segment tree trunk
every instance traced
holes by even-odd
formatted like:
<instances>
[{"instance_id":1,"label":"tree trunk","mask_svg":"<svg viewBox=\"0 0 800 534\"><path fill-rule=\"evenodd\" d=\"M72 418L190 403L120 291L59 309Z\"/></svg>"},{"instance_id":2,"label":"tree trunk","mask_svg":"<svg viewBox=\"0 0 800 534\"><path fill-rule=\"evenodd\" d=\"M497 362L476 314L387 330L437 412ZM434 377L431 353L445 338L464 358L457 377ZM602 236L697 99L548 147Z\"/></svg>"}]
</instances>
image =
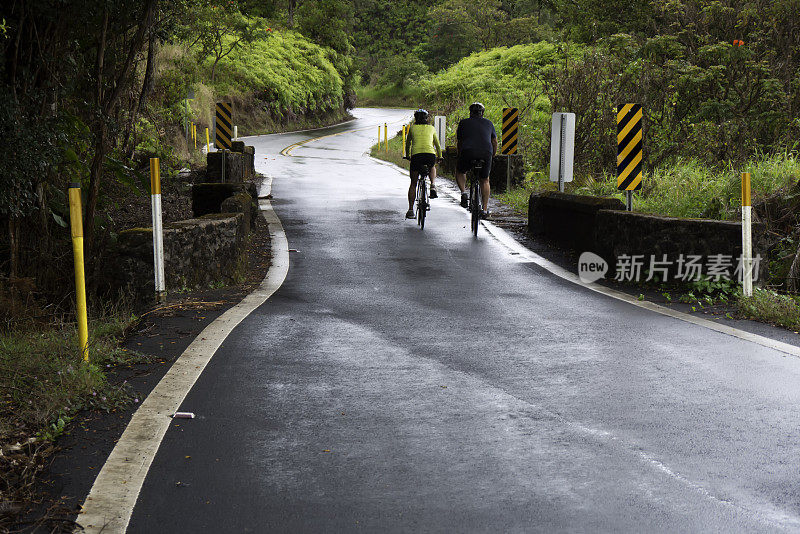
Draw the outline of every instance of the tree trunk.
<instances>
[{"instance_id":1,"label":"tree trunk","mask_svg":"<svg viewBox=\"0 0 800 534\"><path fill-rule=\"evenodd\" d=\"M8 225L10 252L9 287L9 293L11 301L11 313L13 317L16 313L18 299L17 280L19 273L19 220L17 216L9 214Z\"/></svg>"},{"instance_id":2,"label":"tree trunk","mask_svg":"<svg viewBox=\"0 0 800 534\"><path fill-rule=\"evenodd\" d=\"M220 60L220 56L216 56L216 57L212 66L211 75L211 83L213 84L215 80L215 72L217 65Z\"/></svg>"},{"instance_id":3,"label":"tree trunk","mask_svg":"<svg viewBox=\"0 0 800 534\"><path fill-rule=\"evenodd\" d=\"M296 4L296 0L289 0L288 5L288 19L287 24L289 28L294 28L294 16Z\"/></svg>"},{"instance_id":4,"label":"tree trunk","mask_svg":"<svg viewBox=\"0 0 800 534\"><path fill-rule=\"evenodd\" d=\"M148 53L144 79L138 103L137 112L141 113L146 103L148 96L152 93L155 83L155 75L154 71L155 63L155 55L157 52L158 46L155 35L151 32L148 44Z\"/></svg>"},{"instance_id":5,"label":"tree trunk","mask_svg":"<svg viewBox=\"0 0 800 534\"><path fill-rule=\"evenodd\" d=\"M129 85L125 83L129 76L137 54L142 48L146 31L152 22L155 0L149 0L145 5L135 36L130 43L127 56L118 75L114 81L113 89L110 94L100 99L99 108L100 116L96 124L97 131L95 145L95 152L90 169L90 180L89 191L86 206L84 236L86 258L91 258L94 238L94 220L99 194L104 161L107 151L108 126L106 121L111 115L123 91ZM104 28L98 55L98 67L102 68L102 56L105 50L105 30ZM98 98L102 92L102 70L98 74Z\"/></svg>"},{"instance_id":6,"label":"tree trunk","mask_svg":"<svg viewBox=\"0 0 800 534\"><path fill-rule=\"evenodd\" d=\"M18 217L9 213L8 226L10 253L10 260L9 279L13 288L15 280L19 275L19 221Z\"/></svg>"}]
</instances>

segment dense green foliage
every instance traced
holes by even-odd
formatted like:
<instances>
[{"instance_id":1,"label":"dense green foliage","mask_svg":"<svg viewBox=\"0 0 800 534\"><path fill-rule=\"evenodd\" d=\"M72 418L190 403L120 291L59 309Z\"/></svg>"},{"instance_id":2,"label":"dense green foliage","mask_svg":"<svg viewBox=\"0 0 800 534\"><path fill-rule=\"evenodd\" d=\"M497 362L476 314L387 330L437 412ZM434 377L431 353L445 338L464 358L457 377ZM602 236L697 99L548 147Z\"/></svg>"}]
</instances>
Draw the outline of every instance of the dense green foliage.
<instances>
[{"instance_id":1,"label":"dense green foliage","mask_svg":"<svg viewBox=\"0 0 800 534\"><path fill-rule=\"evenodd\" d=\"M15 158L0 164L4 192L0 194L0 219L8 238L0 239L0 270L13 278L47 279L52 272L69 272L48 258L66 258L64 183L78 181L85 190L87 247L91 250L114 238L107 185L146 189L143 165L152 154L165 158L167 174L187 159L184 121L209 126L213 101L229 98L251 131L284 128L326 114L332 116L355 104L353 94L357 86L371 101L428 107L448 114L451 131L471 101L482 100L498 128L502 106L521 108L521 151L526 160L530 184L540 183L548 162L550 113L557 110L577 113L577 191L604 191L615 164L615 105L636 101L644 106L646 197L660 183L690 182L690 177L734 175L735 170L796 154L800 137L800 0L595 0L440 0L202 0L111 2L107 0L82 0L67 3L45 0L36 3L14 2L0 8L0 45L3 49L0 126L10 132ZM718 216L731 215L727 197L704 203L697 197L672 213ZM726 188L685 186L701 195L722 195ZM196 95L189 107L184 100L190 91ZM50 288L65 287L61 280L52 280Z\"/></svg>"},{"instance_id":2,"label":"dense green foliage","mask_svg":"<svg viewBox=\"0 0 800 534\"><path fill-rule=\"evenodd\" d=\"M548 128L551 112L551 105L544 92L540 74L554 69L561 60L556 46L546 42L533 44L494 48L488 51L473 54L444 71L423 81L420 85L420 97L425 104L448 116L448 142L454 144L453 138L457 122L468 115L467 107L474 101L481 101L487 108L486 117L494 121L496 130L500 133L502 108L514 106L520 108L520 133L519 146L522 153L539 155L542 163L549 147L549 135Z\"/></svg>"},{"instance_id":3,"label":"dense green foliage","mask_svg":"<svg viewBox=\"0 0 800 534\"><path fill-rule=\"evenodd\" d=\"M90 289L95 289L94 270L104 262L102 251L116 232L113 215L120 187L147 193L147 158L155 156L162 158L162 173L166 179L193 157L187 150L186 123L196 122L202 146L205 128L211 125L214 102L222 97L234 102L242 124L252 133L315 124L342 117L346 105L352 106L352 10L349 3L336 0L311 0L304 2L239 2L224 0L138 1L120 4L104 0L84 0L67 4L49 0L35 3L11 3L0 8L0 42L4 59L0 64L0 122L14 155L0 162L0 226L0 273L0 296L9 289L15 301L19 279L32 279L39 291L60 293L68 287L69 239L65 185L76 181L84 189L85 231ZM289 4L297 22L297 31L281 27ZM194 92L194 98L188 106L186 98Z\"/></svg>"},{"instance_id":4,"label":"dense green foliage","mask_svg":"<svg viewBox=\"0 0 800 534\"><path fill-rule=\"evenodd\" d=\"M219 67L219 78L214 85L220 94L254 93L276 111L310 109L316 110L331 109L341 107L344 87L342 76L334 65L336 52L316 45L296 32L289 31L279 32L275 31L266 39L256 41L249 46L239 48L231 54L230 59Z\"/></svg>"}]
</instances>

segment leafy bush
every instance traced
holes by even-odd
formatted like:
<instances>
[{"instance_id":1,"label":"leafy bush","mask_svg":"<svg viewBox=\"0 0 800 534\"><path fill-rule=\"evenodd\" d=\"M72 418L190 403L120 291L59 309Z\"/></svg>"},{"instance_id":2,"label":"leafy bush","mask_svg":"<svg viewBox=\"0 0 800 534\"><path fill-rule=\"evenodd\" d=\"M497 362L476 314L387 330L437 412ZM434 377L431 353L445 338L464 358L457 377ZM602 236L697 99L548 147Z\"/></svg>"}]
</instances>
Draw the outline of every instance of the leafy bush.
<instances>
[{"instance_id":1,"label":"leafy bush","mask_svg":"<svg viewBox=\"0 0 800 534\"><path fill-rule=\"evenodd\" d=\"M471 55L448 69L422 82L420 89L427 98L429 107L448 116L448 138L450 144L454 144L455 129L459 120L468 116L468 105L475 101L482 101L486 107L486 117L493 121L498 134L501 130L502 108L511 106L520 108L520 123L519 150L531 160L534 168L543 168L549 149L549 129L551 105L543 90L540 76L541 72L554 67L560 60L556 46L550 43L519 45L509 48L501 47Z\"/></svg>"},{"instance_id":2,"label":"leafy bush","mask_svg":"<svg viewBox=\"0 0 800 534\"><path fill-rule=\"evenodd\" d=\"M334 64L335 52L311 42L298 33L290 31L273 31L270 36L234 50L227 59L217 67L218 74L214 86L218 94L240 95L252 92L259 94L275 112L287 110L331 110L342 105L344 82Z\"/></svg>"},{"instance_id":3,"label":"leafy bush","mask_svg":"<svg viewBox=\"0 0 800 534\"><path fill-rule=\"evenodd\" d=\"M741 313L748 317L775 324L795 330L800 329L800 300L796 297L780 294L768 289L754 288L752 297L746 297L739 295L737 305Z\"/></svg>"}]
</instances>

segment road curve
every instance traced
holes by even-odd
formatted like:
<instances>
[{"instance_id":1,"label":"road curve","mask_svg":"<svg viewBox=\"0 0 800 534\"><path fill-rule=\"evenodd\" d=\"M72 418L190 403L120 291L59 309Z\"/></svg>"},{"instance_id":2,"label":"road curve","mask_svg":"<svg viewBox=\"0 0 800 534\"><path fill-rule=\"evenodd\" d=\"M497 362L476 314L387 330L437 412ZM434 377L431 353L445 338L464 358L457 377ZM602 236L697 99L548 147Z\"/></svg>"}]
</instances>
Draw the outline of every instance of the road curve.
<instances>
[{"instance_id":1,"label":"road curve","mask_svg":"<svg viewBox=\"0 0 800 534\"><path fill-rule=\"evenodd\" d=\"M398 129L407 112L359 109L356 121L323 131L254 137L259 170L273 177L273 205L284 226L291 252L288 277L274 295L239 324L222 344L181 406L199 417L173 421L152 464L130 522L128 532L380 532L723 531L800 531L800 502L798 498L800 361L772 349L646 310L567 282L530 263L520 262L484 231L477 240L470 236L465 212L447 197L434 201L424 232L405 218L407 177L365 155L384 121Z\"/></svg>"}]
</instances>

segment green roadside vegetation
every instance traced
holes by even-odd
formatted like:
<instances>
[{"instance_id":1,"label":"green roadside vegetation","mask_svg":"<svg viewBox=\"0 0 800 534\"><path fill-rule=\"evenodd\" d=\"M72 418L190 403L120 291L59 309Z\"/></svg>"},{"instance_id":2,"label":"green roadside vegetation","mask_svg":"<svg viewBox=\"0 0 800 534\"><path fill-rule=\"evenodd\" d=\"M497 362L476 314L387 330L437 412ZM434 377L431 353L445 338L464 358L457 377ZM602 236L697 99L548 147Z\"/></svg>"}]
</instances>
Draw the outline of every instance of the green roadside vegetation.
<instances>
[{"instance_id":1,"label":"green roadside vegetation","mask_svg":"<svg viewBox=\"0 0 800 534\"><path fill-rule=\"evenodd\" d=\"M800 72L800 43L790 33L800 21L796 1L765 2L742 0L727 3L699 0L660 2L636 0L623 18L615 2L488 2L478 7L465 0L449 0L427 9L429 31L404 49L385 44L383 51L371 49L372 68L364 71L371 84L361 91L373 101L404 102L410 108L422 107L448 117L448 145L454 144L454 129L472 101L482 101L499 132L503 106L520 108L519 149L525 161L524 179L512 191L497 196L524 216L530 193L555 189L548 179L550 122L553 111L573 111L577 117L575 179L565 187L569 193L625 198L616 188L616 105L628 102L642 103L644 114L644 180L642 189L633 196L636 212L679 217L739 220L741 172L751 172L755 220L767 226L760 246L767 251L768 279L761 282L765 288L751 299L736 299L741 314L793 328L792 312L800 284ZM431 50L440 50L444 37L457 42L444 54L432 58ZM685 294L718 299L721 291L688 290ZM381 54L401 61L380 62Z\"/></svg>"},{"instance_id":2,"label":"green roadside vegetation","mask_svg":"<svg viewBox=\"0 0 800 534\"><path fill-rule=\"evenodd\" d=\"M37 474L51 450L49 444L70 428L70 423L81 411L90 410L108 413L118 411L141 402L129 390L125 383L116 384L108 379L107 372L116 366L149 361L142 355L129 351L119 346L124 334L136 321L136 317L119 311L102 314L90 322L89 363L85 363L76 357L77 336L74 326L66 325L59 327L53 325L32 329L16 329L0 333L0 434L0 496L8 502L32 499Z\"/></svg>"},{"instance_id":3,"label":"green roadside vegetation","mask_svg":"<svg viewBox=\"0 0 800 534\"><path fill-rule=\"evenodd\" d=\"M578 117L576 176L567 191L593 195L615 195L615 105L625 102L641 102L645 113L645 181L634 207L650 214L737 219L739 172L752 172L756 213L769 228L769 286L741 304L742 312L795 328L794 296L800 276L800 162L800 44L795 37L800 18L796 0L678 0L667 2L635 0L621 10L617 0L297 0L184 0L177 2L84 0L70 3L42 0L0 6L0 129L12 157L0 158L0 389L7 407L0 422L0 448L27 435L51 438L67 428L65 422L83 407L104 408L93 401L98 395L122 403L104 378L105 369L129 358L115 349L121 328L133 315L101 284L109 249L137 206L127 199L149 195L148 159L159 156L165 190L185 191L189 184L177 182L179 168L202 165L203 153L187 146L185 123L196 122L199 148L218 100L231 101L241 136L314 127L342 120L355 104L419 108L448 116L448 143L471 101L483 101L499 131L501 107L520 107L520 150L525 160L524 182L500 198L525 213L529 193L555 187L547 179L550 116L553 111L573 111ZM65 185L74 181L82 185L88 286L93 307L118 309L115 315L96 313L91 317L97 358L90 367L80 363L74 339L72 263ZM400 139L391 139L389 158L400 165ZM695 296L729 294L718 288L690 289ZM57 383L50 398L38 386ZM42 383L32 387L23 377L35 377Z\"/></svg>"},{"instance_id":4,"label":"green roadside vegetation","mask_svg":"<svg viewBox=\"0 0 800 534\"><path fill-rule=\"evenodd\" d=\"M106 289L110 249L123 229L149 225L141 206L149 196L148 159L160 157L165 216L188 213L188 182L177 171L204 166L205 128L212 126L215 101L231 101L240 136L325 126L346 119L354 103L353 47L346 31L352 16L336 1L296 3L217 0L191 0L169 3L140 0L117 4L99 0L69 3L47 1L0 6L0 129L5 132L10 157L0 158L0 453L0 531L9 526L18 503L31 499L30 490L53 440L69 429L83 410L115 411L136 404L124 385L113 383L114 368L148 358L119 348L127 327L136 323L136 311L125 296ZM66 184L78 182L83 194L85 267L90 310L91 362L80 359L74 322L74 284ZM197 149L186 141L187 123L197 124Z\"/></svg>"}]
</instances>

